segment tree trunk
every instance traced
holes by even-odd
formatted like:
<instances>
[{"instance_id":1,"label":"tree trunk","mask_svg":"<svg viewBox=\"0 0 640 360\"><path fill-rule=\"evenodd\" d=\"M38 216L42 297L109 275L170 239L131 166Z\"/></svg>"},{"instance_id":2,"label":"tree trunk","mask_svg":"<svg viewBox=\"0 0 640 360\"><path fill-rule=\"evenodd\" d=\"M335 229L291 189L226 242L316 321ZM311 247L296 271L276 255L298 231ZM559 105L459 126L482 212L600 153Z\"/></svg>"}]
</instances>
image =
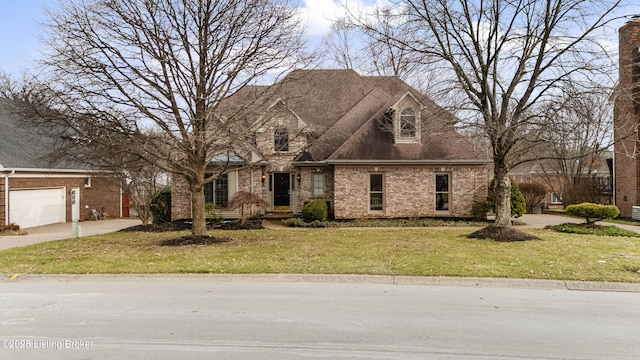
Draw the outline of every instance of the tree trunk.
<instances>
[{"instance_id":1,"label":"tree trunk","mask_svg":"<svg viewBox=\"0 0 640 360\"><path fill-rule=\"evenodd\" d=\"M192 184L191 188L192 210L192 236L206 236L206 221L205 206L204 187L200 184L194 185Z\"/></svg>"},{"instance_id":2,"label":"tree trunk","mask_svg":"<svg viewBox=\"0 0 640 360\"><path fill-rule=\"evenodd\" d=\"M496 212L495 223L493 224L497 227L511 227L511 206L510 202L511 198L511 184L506 167L505 165L495 163L494 166L494 188Z\"/></svg>"}]
</instances>

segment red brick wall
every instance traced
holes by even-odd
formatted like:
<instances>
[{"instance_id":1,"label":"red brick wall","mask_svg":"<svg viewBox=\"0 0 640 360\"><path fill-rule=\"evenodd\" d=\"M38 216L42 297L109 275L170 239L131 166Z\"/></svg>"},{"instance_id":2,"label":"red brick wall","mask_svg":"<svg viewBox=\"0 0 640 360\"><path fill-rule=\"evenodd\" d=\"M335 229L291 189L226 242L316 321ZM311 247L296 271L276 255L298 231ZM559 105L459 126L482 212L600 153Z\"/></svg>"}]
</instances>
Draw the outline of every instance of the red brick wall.
<instances>
[{"instance_id":1,"label":"red brick wall","mask_svg":"<svg viewBox=\"0 0 640 360\"><path fill-rule=\"evenodd\" d=\"M634 19L619 29L619 80L614 111L615 163L615 186L616 196L615 203L620 209L622 217L630 217L632 206L640 204L640 186L638 152L638 137L637 128L640 121L640 111L638 91L640 84L640 67L638 63L640 56L638 48L640 44L640 19Z\"/></svg>"},{"instance_id":2,"label":"red brick wall","mask_svg":"<svg viewBox=\"0 0 640 360\"><path fill-rule=\"evenodd\" d=\"M91 209L95 209L100 212L105 211L112 217L120 217L120 189L113 179L91 176L91 186L85 187L84 177L46 178L29 178L13 176L9 178L9 190L36 188L54 188L64 187L67 193L66 200L66 218L69 223L72 219L71 208L71 198L69 195L70 189L77 186L80 190L80 221L90 219Z\"/></svg>"}]
</instances>

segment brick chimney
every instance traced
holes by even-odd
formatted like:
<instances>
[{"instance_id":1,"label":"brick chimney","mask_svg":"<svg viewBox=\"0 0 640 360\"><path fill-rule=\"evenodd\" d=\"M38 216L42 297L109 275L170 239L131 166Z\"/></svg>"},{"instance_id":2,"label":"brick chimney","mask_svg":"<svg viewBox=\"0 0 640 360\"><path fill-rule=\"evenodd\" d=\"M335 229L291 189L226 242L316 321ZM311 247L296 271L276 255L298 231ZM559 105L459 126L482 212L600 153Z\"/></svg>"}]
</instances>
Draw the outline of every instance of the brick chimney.
<instances>
[{"instance_id":1,"label":"brick chimney","mask_svg":"<svg viewBox=\"0 0 640 360\"><path fill-rule=\"evenodd\" d=\"M619 78L616 93L614 112L615 164L615 204L619 207L622 217L632 217L632 206L640 206L640 140L638 131L640 124L640 15L636 15L619 29Z\"/></svg>"}]
</instances>

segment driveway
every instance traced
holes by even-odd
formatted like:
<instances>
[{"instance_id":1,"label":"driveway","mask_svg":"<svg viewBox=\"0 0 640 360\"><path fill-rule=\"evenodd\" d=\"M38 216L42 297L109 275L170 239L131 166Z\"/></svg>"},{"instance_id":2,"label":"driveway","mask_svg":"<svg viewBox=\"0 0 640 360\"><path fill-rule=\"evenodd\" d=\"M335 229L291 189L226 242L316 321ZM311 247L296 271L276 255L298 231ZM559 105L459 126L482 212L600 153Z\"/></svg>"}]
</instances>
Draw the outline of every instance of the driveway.
<instances>
[{"instance_id":1,"label":"driveway","mask_svg":"<svg viewBox=\"0 0 640 360\"><path fill-rule=\"evenodd\" d=\"M525 214L516 220L528 224L518 228L543 228L547 225L558 225L564 223L584 223L584 219L578 219L561 215L545 214ZM640 226L610 223L598 222L596 224L605 225L614 225L627 230L638 232L640 232Z\"/></svg>"},{"instance_id":2,"label":"driveway","mask_svg":"<svg viewBox=\"0 0 640 360\"><path fill-rule=\"evenodd\" d=\"M5 236L0 236L0 250L29 245L42 242L67 239L72 237L72 223L58 223L49 225L42 226L24 229L28 234L27 235ZM111 220L87 221L79 223L81 230L81 236L86 236L95 235L113 232L129 227L142 224L139 219L109 219Z\"/></svg>"}]
</instances>

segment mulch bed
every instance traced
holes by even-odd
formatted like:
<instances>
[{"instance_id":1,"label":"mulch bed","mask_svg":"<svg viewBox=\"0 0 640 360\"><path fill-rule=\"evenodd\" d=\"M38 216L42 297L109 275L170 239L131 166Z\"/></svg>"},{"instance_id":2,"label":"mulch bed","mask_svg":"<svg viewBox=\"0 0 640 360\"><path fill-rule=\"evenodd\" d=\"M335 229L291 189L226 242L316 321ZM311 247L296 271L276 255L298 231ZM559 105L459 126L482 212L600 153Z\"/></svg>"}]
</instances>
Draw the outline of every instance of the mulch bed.
<instances>
[{"instance_id":1,"label":"mulch bed","mask_svg":"<svg viewBox=\"0 0 640 360\"><path fill-rule=\"evenodd\" d=\"M172 222L159 224L139 225L119 230L121 232L160 232L183 231L192 229L192 221L188 219L183 220L177 220ZM212 223L207 223L207 229L210 230L216 229L229 230L244 230L263 229L261 220L247 220L244 225L239 221L224 222L220 224Z\"/></svg>"},{"instance_id":2,"label":"mulch bed","mask_svg":"<svg viewBox=\"0 0 640 360\"><path fill-rule=\"evenodd\" d=\"M484 239L492 239L498 242L511 242L531 240L540 240L538 237L531 235L519 230L512 227L507 228L503 227L489 226L467 235L467 238Z\"/></svg>"},{"instance_id":3,"label":"mulch bed","mask_svg":"<svg viewBox=\"0 0 640 360\"><path fill-rule=\"evenodd\" d=\"M192 229L192 221L188 219L186 220L179 220L167 223L159 224L139 225L119 230L121 232L165 232L184 231ZM182 237L165 240L159 243L160 246L181 246L204 245L211 245L233 241L231 237L199 236L188 235ZM244 224L239 221L231 221L220 223L207 223L207 230L217 229L228 230L244 230L263 229L262 220L247 220Z\"/></svg>"},{"instance_id":4,"label":"mulch bed","mask_svg":"<svg viewBox=\"0 0 640 360\"><path fill-rule=\"evenodd\" d=\"M228 242L232 242L232 238L228 237L199 236L186 236L178 238L163 241L158 245L163 246L178 246L201 245L211 245Z\"/></svg>"}]
</instances>

